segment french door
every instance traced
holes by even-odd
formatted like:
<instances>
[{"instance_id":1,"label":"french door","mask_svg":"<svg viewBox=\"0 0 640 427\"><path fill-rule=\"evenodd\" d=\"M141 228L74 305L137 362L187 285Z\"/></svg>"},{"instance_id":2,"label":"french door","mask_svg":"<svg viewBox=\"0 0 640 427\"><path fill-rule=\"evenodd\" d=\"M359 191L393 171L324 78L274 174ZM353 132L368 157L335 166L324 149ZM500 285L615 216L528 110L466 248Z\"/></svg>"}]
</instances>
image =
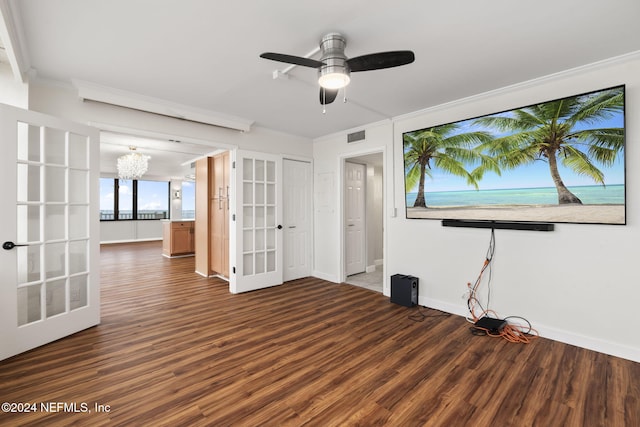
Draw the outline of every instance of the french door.
<instances>
[{"instance_id":1,"label":"french door","mask_svg":"<svg viewBox=\"0 0 640 427\"><path fill-rule=\"evenodd\" d=\"M235 261L231 267L230 292L235 293L244 292L282 284L283 280L282 244L283 240L282 223L282 160L280 156L242 150L235 150L235 219L232 223L234 238L231 245L231 250L235 255Z\"/></svg>"},{"instance_id":2,"label":"french door","mask_svg":"<svg viewBox=\"0 0 640 427\"><path fill-rule=\"evenodd\" d=\"M98 188L99 162L99 135L97 129L38 113L0 104L0 142L2 149L0 164L3 207L0 211L2 249L0 255L0 360L4 359L98 324L100 320Z\"/></svg>"}]
</instances>

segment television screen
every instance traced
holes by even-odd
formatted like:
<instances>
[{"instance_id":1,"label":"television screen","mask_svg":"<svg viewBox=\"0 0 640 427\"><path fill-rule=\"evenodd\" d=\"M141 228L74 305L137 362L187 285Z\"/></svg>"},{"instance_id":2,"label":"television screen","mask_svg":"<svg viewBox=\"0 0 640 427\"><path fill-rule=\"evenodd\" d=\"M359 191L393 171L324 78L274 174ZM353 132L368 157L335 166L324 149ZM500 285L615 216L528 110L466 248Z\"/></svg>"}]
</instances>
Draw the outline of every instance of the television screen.
<instances>
[{"instance_id":1,"label":"television screen","mask_svg":"<svg viewBox=\"0 0 640 427\"><path fill-rule=\"evenodd\" d=\"M406 217L414 219L444 219L572 223L625 224L625 85L613 87L478 117L403 133Z\"/></svg>"}]
</instances>

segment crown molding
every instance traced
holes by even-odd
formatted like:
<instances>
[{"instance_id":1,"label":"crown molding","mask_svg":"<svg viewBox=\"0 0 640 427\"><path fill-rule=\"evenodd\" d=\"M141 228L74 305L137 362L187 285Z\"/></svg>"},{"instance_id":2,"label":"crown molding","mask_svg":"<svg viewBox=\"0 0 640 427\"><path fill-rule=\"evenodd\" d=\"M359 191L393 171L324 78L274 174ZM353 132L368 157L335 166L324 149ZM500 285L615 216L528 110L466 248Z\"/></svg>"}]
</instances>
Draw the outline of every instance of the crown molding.
<instances>
[{"instance_id":1,"label":"crown molding","mask_svg":"<svg viewBox=\"0 0 640 427\"><path fill-rule=\"evenodd\" d=\"M209 110L197 108L139 94L94 83L80 80L72 79L72 83L78 92L78 96L84 100L95 101L161 115L194 122L202 123L243 132L249 132L254 121Z\"/></svg>"},{"instance_id":2,"label":"crown molding","mask_svg":"<svg viewBox=\"0 0 640 427\"><path fill-rule=\"evenodd\" d=\"M23 42L24 38L19 11L19 6L15 1L7 0L0 0L0 39L2 40L8 60L12 70L15 80L21 83L27 83L28 79L27 74L30 68L28 52Z\"/></svg>"},{"instance_id":3,"label":"crown molding","mask_svg":"<svg viewBox=\"0 0 640 427\"><path fill-rule=\"evenodd\" d=\"M405 114L393 117L391 121L396 122L402 121L438 111L444 110L508 93L537 86L547 82L569 77L598 69L625 63L640 59L640 51L635 51L629 53L576 67L533 79L500 88L482 93L470 96Z\"/></svg>"}]
</instances>

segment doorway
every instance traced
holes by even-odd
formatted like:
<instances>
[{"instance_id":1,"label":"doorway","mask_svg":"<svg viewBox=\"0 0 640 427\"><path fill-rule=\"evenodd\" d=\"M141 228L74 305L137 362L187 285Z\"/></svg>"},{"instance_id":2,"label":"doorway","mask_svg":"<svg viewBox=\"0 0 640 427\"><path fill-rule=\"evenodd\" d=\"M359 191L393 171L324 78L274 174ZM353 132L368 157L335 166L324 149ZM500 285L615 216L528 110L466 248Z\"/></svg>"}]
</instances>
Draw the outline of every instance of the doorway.
<instances>
[{"instance_id":1,"label":"doorway","mask_svg":"<svg viewBox=\"0 0 640 427\"><path fill-rule=\"evenodd\" d=\"M345 282L354 285L383 293L384 287L383 265L384 261L383 248L383 220L384 156L382 152L377 152L345 158L344 173L343 230L344 242L343 261ZM358 177L353 173L358 170L362 170L362 192L357 191L353 187L358 185ZM359 226L356 216L361 209L362 215L362 236L357 233ZM362 264L358 264L358 256L362 257Z\"/></svg>"}]
</instances>

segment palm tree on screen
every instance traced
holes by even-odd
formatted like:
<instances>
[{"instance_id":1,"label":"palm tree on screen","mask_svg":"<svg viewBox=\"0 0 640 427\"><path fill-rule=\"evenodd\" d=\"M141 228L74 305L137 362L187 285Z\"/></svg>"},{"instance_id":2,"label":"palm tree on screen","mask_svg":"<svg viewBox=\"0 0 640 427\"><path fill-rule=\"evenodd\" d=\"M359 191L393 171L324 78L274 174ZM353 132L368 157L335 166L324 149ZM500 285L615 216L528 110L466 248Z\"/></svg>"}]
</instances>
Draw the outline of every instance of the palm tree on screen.
<instances>
[{"instance_id":1,"label":"palm tree on screen","mask_svg":"<svg viewBox=\"0 0 640 427\"><path fill-rule=\"evenodd\" d=\"M425 194L425 176L432 177L432 165L448 173L465 178L468 184L478 189L478 182L486 171L490 170L500 174L498 162L493 158L483 154L473 147L492 141L489 133L482 131L463 133L454 133L460 129L460 124L453 123L407 133L403 135L405 167L405 188L409 191L417 186L417 196L413 207L426 207ZM466 166L478 164L471 172L467 171Z\"/></svg>"},{"instance_id":2,"label":"palm tree on screen","mask_svg":"<svg viewBox=\"0 0 640 427\"><path fill-rule=\"evenodd\" d=\"M515 110L507 115L495 115L474 120L474 124L491 127L501 132L509 132L508 135L496 138L480 147L499 160L501 167L510 169L540 160L548 162L550 174L558 193L558 204L582 204L581 200L566 187L559 173L558 160L577 174L590 177L596 183L605 185L603 172L596 166L596 162L606 166L613 165L624 145L624 128L587 128L591 126L596 126L624 110L623 88L615 88L595 93L572 97Z\"/></svg>"}]
</instances>

